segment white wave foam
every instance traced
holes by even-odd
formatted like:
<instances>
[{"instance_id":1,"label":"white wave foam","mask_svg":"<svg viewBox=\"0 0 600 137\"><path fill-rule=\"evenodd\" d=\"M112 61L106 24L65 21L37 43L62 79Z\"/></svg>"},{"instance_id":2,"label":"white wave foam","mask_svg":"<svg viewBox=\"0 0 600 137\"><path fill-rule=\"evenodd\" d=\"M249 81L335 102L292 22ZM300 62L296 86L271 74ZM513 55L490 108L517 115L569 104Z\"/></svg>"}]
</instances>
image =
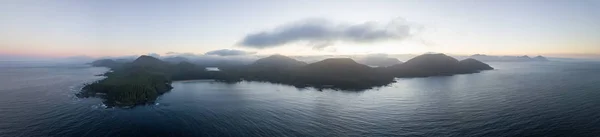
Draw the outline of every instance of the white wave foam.
<instances>
[{"instance_id":1,"label":"white wave foam","mask_svg":"<svg viewBox=\"0 0 600 137\"><path fill-rule=\"evenodd\" d=\"M92 105L91 108L94 109L106 109L109 107L102 103L100 104Z\"/></svg>"}]
</instances>

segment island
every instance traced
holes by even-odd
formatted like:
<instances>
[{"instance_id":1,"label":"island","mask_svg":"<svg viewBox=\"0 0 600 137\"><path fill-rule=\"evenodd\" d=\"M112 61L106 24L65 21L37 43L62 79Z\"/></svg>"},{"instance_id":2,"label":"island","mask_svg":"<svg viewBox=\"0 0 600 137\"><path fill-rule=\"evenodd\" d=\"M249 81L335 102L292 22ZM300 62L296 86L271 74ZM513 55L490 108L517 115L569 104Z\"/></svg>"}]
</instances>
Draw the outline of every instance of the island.
<instances>
[{"instance_id":1,"label":"island","mask_svg":"<svg viewBox=\"0 0 600 137\"><path fill-rule=\"evenodd\" d=\"M171 90L173 81L184 80L209 79L221 82L235 83L241 81L254 81L284 84L302 88L331 89L349 91L359 91L387 85L394 82L395 78L427 77L432 76L446 76L460 74L476 73L487 70L493 70L491 66L475 59L458 60L444 54L425 54L413 58L403 63L393 61L395 65L380 67L373 67L359 63L349 58L330 58L309 64L283 55L273 55L256 60L254 63L246 65L236 65L220 67L218 71L206 70L207 66L203 66L190 63L183 59L176 62L168 62L149 56L141 56L132 62L127 63L112 61L107 59L91 62L93 66L107 67L113 70L103 74L106 78L92 83L86 84L76 96L81 97L100 97L104 99L104 104L108 106L133 106L153 103L159 96Z\"/></svg>"},{"instance_id":2,"label":"island","mask_svg":"<svg viewBox=\"0 0 600 137\"><path fill-rule=\"evenodd\" d=\"M545 62L550 60L545 57L540 55L533 57L533 58L526 55L520 56L495 56L480 54L477 54L469 56L469 58L476 59L480 61L493 62Z\"/></svg>"}]
</instances>

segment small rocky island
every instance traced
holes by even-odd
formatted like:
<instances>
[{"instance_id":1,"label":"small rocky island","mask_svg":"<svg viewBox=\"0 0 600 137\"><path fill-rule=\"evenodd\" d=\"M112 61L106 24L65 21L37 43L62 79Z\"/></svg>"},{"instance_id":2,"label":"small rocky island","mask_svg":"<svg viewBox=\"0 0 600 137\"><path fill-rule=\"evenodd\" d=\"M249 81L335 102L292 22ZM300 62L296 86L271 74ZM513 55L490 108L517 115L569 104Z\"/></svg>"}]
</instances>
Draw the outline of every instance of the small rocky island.
<instances>
[{"instance_id":1,"label":"small rocky island","mask_svg":"<svg viewBox=\"0 0 600 137\"><path fill-rule=\"evenodd\" d=\"M172 90L171 81L181 80L210 79L223 82L256 81L285 84L295 86L300 88L309 87L320 89L335 89L351 91L358 91L386 85L393 83L395 78L424 77L476 73L486 70L493 70L491 66L474 59L459 60L443 54L424 54L402 63L384 67L372 67L359 63L349 58L331 58L309 64L283 55L274 55L260 59L249 65L231 66L219 68L220 71L207 71L205 66L201 66L183 61L176 63L169 63L150 56L141 56L132 62L128 63L119 62L105 59L92 62L93 66L110 68L112 71L105 73L106 78L86 85L82 89L76 96L81 97L102 97L106 106L132 106L151 103L155 101L158 96Z\"/></svg>"},{"instance_id":2,"label":"small rocky island","mask_svg":"<svg viewBox=\"0 0 600 137\"><path fill-rule=\"evenodd\" d=\"M481 54L477 54L469 56L469 58L476 59L480 61L493 62L545 62L550 61L549 59L545 57L540 55L533 57L533 58L526 55L522 56L493 56Z\"/></svg>"}]
</instances>

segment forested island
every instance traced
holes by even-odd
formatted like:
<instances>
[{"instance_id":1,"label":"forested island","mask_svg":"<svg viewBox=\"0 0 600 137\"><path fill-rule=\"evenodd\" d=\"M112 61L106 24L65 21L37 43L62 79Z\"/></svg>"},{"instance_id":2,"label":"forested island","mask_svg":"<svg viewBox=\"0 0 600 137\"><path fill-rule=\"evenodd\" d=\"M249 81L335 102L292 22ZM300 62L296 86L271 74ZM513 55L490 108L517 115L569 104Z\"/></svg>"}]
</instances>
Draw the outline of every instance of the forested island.
<instances>
[{"instance_id":1,"label":"forested island","mask_svg":"<svg viewBox=\"0 0 600 137\"><path fill-rule=\"evenodd\" d=\"M120 62L108 59L99 60L90 63L94 66L111 68L109 72L103 74L106 78L92 83L86 84L76 96L81 97L102 97L106 106L130 106L151 103L160 95L169 91L173 88L171 85L172 81L183 80L208 79L223 82L256 81L285 84L295 86L300 88L309 87L320 89L330 89L354 91L358 91L386 85L393 83L395 78L424 77L474 73L494 69L486 64L474 59L467 59L460 61L452 57L442 54L424 54L399 64L383 67L372 67L358 63L349 58L331 58L309 64L283 55L274 55L260 59L249 65L227 66L219 67L219 71L209 71L204 68L208 66L202 66L183 61L176 63L169 63L150 56L141 56L132 62Z\"/></svg>"},{"instance_id":2,"label":"forested island","mask_svg":"<svg viewBox=\"0 0 600 137\"><path fill-rule=\"evenodd\" d=\"M91 62L92 66L101 67L107 67L112 70L105 73L106 78L89 84L85 84L81 91L76 95L79 97L100 97L104 99L104 103L108 106L130 106L151 103L160 95L172 89L171 82L178 80L213 79L225 82L235 82L239 80L224 73L213 71L208 71L203 67L186 62L182 62L177 64L173 64L165 62L153 57L144 55L129 63L118 62L107 59Z\"/></svg>"}]
</instances>

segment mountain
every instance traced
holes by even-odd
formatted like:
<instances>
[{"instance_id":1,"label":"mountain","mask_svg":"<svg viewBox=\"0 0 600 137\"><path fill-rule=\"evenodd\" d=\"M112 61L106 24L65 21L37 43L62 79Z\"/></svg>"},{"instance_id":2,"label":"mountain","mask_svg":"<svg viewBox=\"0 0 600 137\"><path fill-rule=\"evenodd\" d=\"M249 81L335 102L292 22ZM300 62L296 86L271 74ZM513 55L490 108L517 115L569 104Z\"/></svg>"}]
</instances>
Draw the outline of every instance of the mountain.
<instances>
[{"instance_id":1,"label":"mountain","mask_svg":"<svg viewBox=\"0 0 600 137\"><path fill-rule=\"evenodd\" d=\"M448 56L444 54L425 54L413 58L400 65L405 67L416 68L432 70L437 70L442 71L449 67L453 68L458 66L458 60L452 57Z\"/></svg>"},{"instance_id":2,"label":"mountain","mask_svg":"<svg viewBox=\"0 0 600 137\"><path fill-rule=\"evenodd\" d=\"M299 71L304 75L316 76L331 77L339 77L337 78L358 76L367 73L371 73L374 71L371 67L361 64L360 64L349 58L330 58L318 62L312 63L300 68Z\"/></svg>"},{"instance_id":3,"label":"mountain","mask_svg":"<svg viewBox=\"0 0 600 137\"><path fill-rule=\"evenodd\" d=\"M533 58L531 58L535 61L550 61L548 59L540 55L537 56Z\"/></svg>"},{"instance_id":4,"label":"mountain","mask_svg":"<svg viewBox=\"0 0 600 137\"><path fill-rule=\"evenodd\" d=\"M470 58L463 60L459 61L459 64L462 68L472 72L475 72L483 70L493 70L493 68L487 64L484 63L475 59Z\"/></svg>"},{"instance_id":5,"label":"mountain","mask_svg":"<svg viewBox=\"0 0 600 137\"><path fill-rule=\"evenodd\" d=\"M288 83L293 76L294 70L306 65L306 63L297 60L289 57L276 54L278 55L273 55L263 58L257 60L253 63L248 65L220 67L220 69L226 73L231 76L236 76L243 79L251 81L264 81L276 83Z\"/></svg>"},{"instance_id":6,"label":"mountain","mask_svg":"<svg viewBox=\"0 0 600 137\"><path fill-rule=\"evenodd\" d=\"M360 64L349 58L329 58L324 60L309 64L302 68L305 68L303 69L318 70L327 70L346 69L351 69L366 70L371 68L365 65L361 64Z\"/></svg>"},{"instance_id":7,"label":"mountain","mask_svg":"<svg viewBox=\"0 0 600 137\"><path fill-rule=\"evenodd\" d=\"M146 71L150 71L160 73L169 73L172 68L172 64L169 63L156 58L151 56L143 55L139 57L132 62L127 64L126 67L134 68L128 70L137 71L142 71L139 69L142 69Z\"/></svg>"},{"instance_id":8,"label":"mountain","mask_svg":"<svg viewBox=\"0 0 600 137\"><path fill-rule=\"evenodd\" d=\"M387 67L387 71L392 75L399 77L416 77L439 76L444 76L458 74L475 73L484 70L488 70L492 67L482 62L478 61L474 59L468 59L460 61L452 57L448 56L444 54L425 54L413 58L402 64Z\"/></svg>"},{"instance_id":9,"label":"mountain","mask_svg":"<svg viewBox=\"0 0 600 137\"><path fill-rule=\"evenodd\" d=\"M393 66L391 65L401 64L402 62L396 58L385 57L379 56L366 56L368 57L364 57L357 60L357 62L370 66L382 67Z\"/></svg>"},{"instance_id":10,"label":"mountain","mask_svg":"<svg viewBox=\"0 0 600 137\"><path fill-rule=\"evenodd\" d=\"M474 59L468 59L461 61L444 54L425 54L413 58L402 64L398 64L387 67L383 67L373 68L363 64L360 64L349 58L331 58L309 64L304 63L291 58L280 55L275 55L260 59L250 65L233 69L229 68L223 70L228 74L234 74L248 81L261 81L286 84L301 87L334 88L335 89L356 90L365 89L388 84L394 81L394 77L414 77L443 76L459 74L476 73L485 70L493 69L489 65Z\"/></svg>"},{"instance_id":11,"label":"mountain","mask_svg":"<svg viewBox=\"0 0 600 137\"><path fill-rule=\"evenodd\" d=\"M318 62L312 63L300 68L295 74L297 82L301 84L317 87L324 87L340 89L355 90L372 88L372 87L385 85L393 82L393 76L385 75L366 65L360 64L349 58L330 58Z\"/></svg>"},{"instance_id":12,"label":"mountain","mask_svg":"<svg viewBox=\"0 0 600 137\"><path fill-rule=\"evenodd\" d=\"M293 68L302 66L306 65L306 63L289 57L277 54L276 55L272 55L267 57L256 60L256 61L249 66L254 67L266 67L273 68L271 67L280 68Z\"/></svg>"},{"instance_id":13,"label":"mountain","mask_svg":"<svg viewBox=\"0 0 600 137\"><path fill-rule=\"evenodd\" d=\"M517 57L519 60L528 61L532 59L532 58L526 55Z\"/></svg>"},{"instance_id":14,"label":"mountain","mask_svg":"<svg viewBox=\"0 0 600 137\"><path fill-rule=\"evenodd\" d=\"M281 55L275 55L260 59L254 63L245 67L240 67L233 69L230 68L222 70L229 74L234 74L248 81L261 81L291 85L298 87L335 88L333 89L356 90L367 89L372 87L385 85L393 82L393 77L389 75L385 75L381 72L366 65L360 64L349 58L331 58L309 64Z\"/></svg>"},{"instance_id":15,"label":"mountain","mask_svg":"<svg viewBox=\"0 0 600 137\"><path fill-rule=\"evenodd\" d=\"M164 66L169 64L165 62L154 57L145 55L142 55L132 62L131 65L136 66Z\"/></svg>"}]
</instances>

